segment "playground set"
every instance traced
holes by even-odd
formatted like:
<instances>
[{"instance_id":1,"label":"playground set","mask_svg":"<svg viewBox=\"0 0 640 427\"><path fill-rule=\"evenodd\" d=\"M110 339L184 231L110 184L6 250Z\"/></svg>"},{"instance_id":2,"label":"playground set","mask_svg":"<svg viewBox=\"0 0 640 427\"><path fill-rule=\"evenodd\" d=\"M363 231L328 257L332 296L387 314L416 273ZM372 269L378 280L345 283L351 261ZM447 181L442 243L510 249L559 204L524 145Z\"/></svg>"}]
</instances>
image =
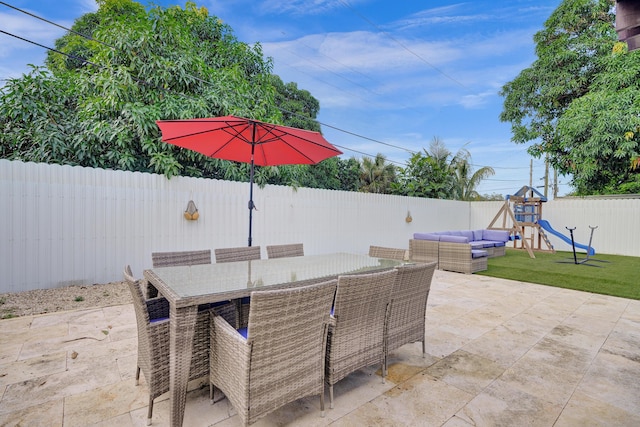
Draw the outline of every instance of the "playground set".
<instances>
[{"instance_id":1,"label":"playground set","mask_svg":"<svg viewBox=\"0 0 640 427\"><path fill-rule=\"evenodd\" d=\"M574 261L577 264L588 262L591 256L595 255L595 251L591 245L594 231L597 227L590 227L591 233L589 244L585 245L575 242L573 234L574 228L565 227L571 232L569 237L553 229L548 221L542 219L542 207L547 198L535 189L528 186L524 186L514 194L506 196L504 204L490 223L487 229L505 230L510 231L510 237L514 244L514 249L526 249L531 258L535 258L534 251L555 253L554 247L548 237L547 233L552 234L573 247ZM579 261L576 254L576 248L585 250L587 254L586 259Z\"/></svg>"}]
</instances>

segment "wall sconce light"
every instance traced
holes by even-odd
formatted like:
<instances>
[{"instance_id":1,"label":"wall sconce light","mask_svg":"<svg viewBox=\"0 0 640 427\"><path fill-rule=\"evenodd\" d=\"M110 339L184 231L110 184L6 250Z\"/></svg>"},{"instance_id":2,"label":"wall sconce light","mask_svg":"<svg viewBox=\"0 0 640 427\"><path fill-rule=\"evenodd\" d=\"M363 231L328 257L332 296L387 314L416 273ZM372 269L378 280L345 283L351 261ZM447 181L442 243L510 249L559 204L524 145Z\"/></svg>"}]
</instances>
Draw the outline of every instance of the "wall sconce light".
<instances>
[{"instance_id":1,"label":"wall sconce light","mask_svg":"<svg viewBox=\"0 0 640 427\"><path fill-rule=\"evenodd\" d=\"M408 211L405 220L407 223L411 223L412 221L412 217L410 213L410 211Z\"/></svg>"},{"instance_id":2,"label":"wall sconce light","mask_svg":"<svg viewBox=\"0 0 640 427\"><path fill-rule=\"evenodd\" d=\"M184 215L185 219L194 221L198 219L199 215L198 210L193 200L190 200L184 213Z\"/></svg>"}]
</instances>

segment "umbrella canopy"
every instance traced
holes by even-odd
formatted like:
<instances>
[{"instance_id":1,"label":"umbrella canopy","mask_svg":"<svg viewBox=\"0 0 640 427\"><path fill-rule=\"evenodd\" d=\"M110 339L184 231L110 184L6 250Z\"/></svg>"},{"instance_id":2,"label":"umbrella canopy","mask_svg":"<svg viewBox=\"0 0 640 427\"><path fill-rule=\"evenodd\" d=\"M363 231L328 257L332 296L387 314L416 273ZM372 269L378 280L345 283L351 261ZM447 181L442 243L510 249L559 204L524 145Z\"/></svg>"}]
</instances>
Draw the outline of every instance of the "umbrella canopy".
<instances>
[{"instance_id":1,"label":"umbrella canopy","mask_svg":"<svg viewBox=\"0 0 640 427\"><path fill-rule=\"evenodd\" d=\"M210 157L250 164L249 231L248 246L252 245L252 225L254 165L267 166L302 164L313 164L343 153L326 140L320 133L233 116L222 117L175 120L160 120L156 122L162 133L162 141L195 151Z\"/></svg>"}]
</instances>

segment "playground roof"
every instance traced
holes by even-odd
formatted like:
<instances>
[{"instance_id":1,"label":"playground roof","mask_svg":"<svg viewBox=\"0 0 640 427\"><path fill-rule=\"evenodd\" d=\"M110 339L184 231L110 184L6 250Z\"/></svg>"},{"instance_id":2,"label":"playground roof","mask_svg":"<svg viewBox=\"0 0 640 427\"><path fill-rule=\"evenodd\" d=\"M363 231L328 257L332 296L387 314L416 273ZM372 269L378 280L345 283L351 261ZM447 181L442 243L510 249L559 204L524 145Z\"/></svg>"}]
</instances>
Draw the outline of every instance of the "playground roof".
<instances>
[{"instance_id":1,"label":"playground roof","mask_svg":"<svg viewBox=\"0 0 640 427\"><path fill-rule=\"evenodd\" d=\"M527 193L531 192L541 199L542 202L546 202L547 198L541 193L539 191L532 187L528 186L525 185L513 195L516 196L523 197L527 197ZM507 198L509 197L508 195Z\"/></svg>"}]
</instances>

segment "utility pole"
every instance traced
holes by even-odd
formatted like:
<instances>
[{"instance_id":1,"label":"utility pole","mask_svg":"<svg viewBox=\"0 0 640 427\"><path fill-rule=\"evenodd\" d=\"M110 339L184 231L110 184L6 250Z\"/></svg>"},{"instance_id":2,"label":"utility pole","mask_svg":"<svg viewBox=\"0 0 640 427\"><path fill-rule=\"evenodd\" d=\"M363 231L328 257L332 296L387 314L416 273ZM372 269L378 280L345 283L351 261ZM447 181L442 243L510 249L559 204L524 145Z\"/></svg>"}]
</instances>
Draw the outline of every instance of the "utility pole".
<instances>
[{"instance_id":1,"label":"utility pole","mask_svg":"<svg viewBox=\"0 0 640 427\"><path fill-rule=\"evenodd\" d=\"M531 197L533 197L533 159L530 159L530 174L529 187L531 190Z\"/></svg>"},{"instance_id":2,"label":"utility pole","mask_svg":"<svg viewBox=\"0 0 640 427\"><path fill-rule=\"evenodd\" d=\"M549 160L548 153L545 159L545 166L544 185L544 197L548 199L548 195L549 175Z\"/></svg>"}]
</instances>

